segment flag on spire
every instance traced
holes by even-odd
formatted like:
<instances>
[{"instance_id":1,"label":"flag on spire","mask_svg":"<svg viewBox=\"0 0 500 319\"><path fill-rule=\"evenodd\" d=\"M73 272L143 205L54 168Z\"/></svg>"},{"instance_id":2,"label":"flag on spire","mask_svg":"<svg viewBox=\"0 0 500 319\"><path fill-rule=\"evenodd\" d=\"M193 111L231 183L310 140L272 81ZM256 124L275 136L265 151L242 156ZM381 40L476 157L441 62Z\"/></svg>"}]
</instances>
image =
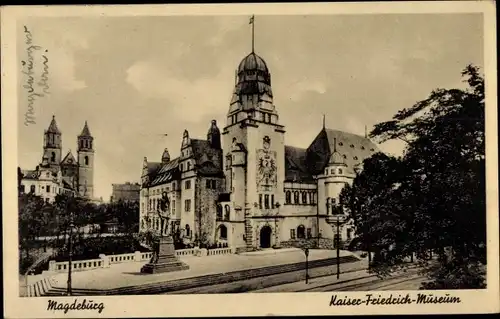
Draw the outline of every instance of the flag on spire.
<instances>
[{"instance_id":1,"label":"flag on spire","mask_svg":"<svg viewBox=\"0 0 500 319\"><path fill-rule=\"evenodd\" d=\"M254 25L255 27L254 20L254 15L252 15L252 17L250 19L249 24L253 25L252 26L252 54L254 51Z\"/></svg>"}]
</instances>

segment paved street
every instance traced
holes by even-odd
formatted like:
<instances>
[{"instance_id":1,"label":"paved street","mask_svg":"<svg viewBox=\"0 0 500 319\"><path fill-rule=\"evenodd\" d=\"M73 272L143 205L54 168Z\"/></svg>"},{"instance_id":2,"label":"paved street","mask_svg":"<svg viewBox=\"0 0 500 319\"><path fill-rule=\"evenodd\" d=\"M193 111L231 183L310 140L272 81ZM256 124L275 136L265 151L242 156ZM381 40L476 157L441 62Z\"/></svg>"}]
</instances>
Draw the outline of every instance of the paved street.
<instances>
[{"instance_id":1,"label":"paved street","mask_svg":"<svg viewBox=\"0 0 500 319\"><path fill-rule=\"evenodd\" d=\"M155 274L151 275L141 274L140 271L145 262L133 262L111 265L111 267L86 271L74 272L72 276L73 288L80 289L107 289L173 280L211 274L221 273L254 268L277 265L281 265L305 261L305 256L301 249L285 249L281 252L277 252L274 254L264 252L260 253L241 255L225 255L201 257L190 256L180 258L190 266L189 270L176 272ZM310 250L309 261L336 257L336 251L332 250ZM55 276L59 288L66 285L67 273L60 273ZM340 256L350 255L351 253L345 251L341 251Z\"/></svg>"},{"instance_id":2,"label":"paved street","mask_svg":"<svg viewBox=\"0 0 500 319\"><path fill-rule=\"evenodd\" d=\"M253 291L257 293L284 292L315 292L338 291L356 291L379 290L414 290L419 288L421 282L425 279L418 275L415 270L410 270L406 273L398 273L389 278L379 279L376 275L368 273L365 263L364 267L354 266L352 270L341 274L338 280L336 274L323 276L313 273L311 274L313 278L309 280L308 284L303 280L282 285L278 285ZM333 267L324 267L328 269Z\"/></svg>"}]
</instances>

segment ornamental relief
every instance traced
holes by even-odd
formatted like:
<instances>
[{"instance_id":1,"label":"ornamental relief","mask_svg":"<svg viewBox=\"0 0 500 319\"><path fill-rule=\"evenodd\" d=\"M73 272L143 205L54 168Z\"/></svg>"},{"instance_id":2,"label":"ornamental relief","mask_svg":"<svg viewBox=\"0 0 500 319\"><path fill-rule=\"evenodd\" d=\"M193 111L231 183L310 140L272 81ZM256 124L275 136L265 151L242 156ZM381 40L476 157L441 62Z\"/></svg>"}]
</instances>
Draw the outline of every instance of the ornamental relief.
<instances>
[{"instance_id":1,"label":"ornamental relief","mask_svg":"<svg viewBox=\"0 0 500 319\"><path fill-rule=\"evenodd\" d=\"M276 151L270 150L270 139L267 135L263 140L263 148L257 150L257 189L265 191L270 191L277 186L277 155Z\"/></svg>"}]
</instances>

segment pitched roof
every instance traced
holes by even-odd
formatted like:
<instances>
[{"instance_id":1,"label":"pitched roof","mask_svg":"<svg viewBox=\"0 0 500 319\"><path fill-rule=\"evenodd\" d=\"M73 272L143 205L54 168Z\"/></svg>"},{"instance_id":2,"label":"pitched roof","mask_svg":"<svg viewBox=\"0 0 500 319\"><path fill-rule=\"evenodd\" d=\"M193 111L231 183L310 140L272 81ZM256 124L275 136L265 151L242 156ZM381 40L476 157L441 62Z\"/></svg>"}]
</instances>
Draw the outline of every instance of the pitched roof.
<instances>
[{"instance_id":1,"label":"pitched roof","mask_svg":"<svg viewBox=\"0 0 500 319\"><path fill-rule=\"evenodd\" d=\"M58 129L57 124L55 120L55 116L53 116L50 124L49 127L46 132L50 133L61 134L60 130Z\"/></svg>"},{"instance_id":2,"label":"pitched roof","mask_svg":"<svg viewBox=\"0 0 500 319\"><path fill-rule=\"evenodd\" d=\"M72 150L70 150L61 162L61 164L72 165L77 165L77 162L71 151Z\"/></svg>"},{"instance_id":3,"label":"pitched roof","mask_svg":"<svg viewBox=\"0 0 500 319\"><path fill-rule=\"evenodd\" d=\"M305 149L285 145L285 181L290 182L296 181L303 182L313 181L313 177L309 171L306 159L307 150Z\"/></svg>"},{"instance_id":4,"label":"pitched roof","mask_svg":"<svg viewBox=\"0 0 500 319\"><path fill-rule=\"evenodd\" d=\"M178 168L179 158L176 158L165 164L161 165L155 170L151 176L150 174L151 181L149 187L163 184L180 178L180 172Z\"/></svg>"},{"instance_id":5,"label":"pitched roof","mask_svg":"<svg viewBox=\"0 0 500 319\"><path fill-rule=\"evenodd\" d=\"M92 137L88 127L87 121L85 121L84 127L82 131L79 136L80 137Z\"/></svg>"},{"instance_id":6,"label":"pitched roof","mask_svg":"<svg viewBox=\"0 0 500 319\"><path fill-rule=\"evenodd\" d=\"M37 170L22 170L23 178L24 179L38 179L39 173Z\"/></svg>"},{"instance_id":7,"label":"pitched roof","mask_svg":"<svg viewBox=\"0 0 500 319\"><path fill-rule=\"evenodd\" d=\"M198 174L205 176L214 176L223 174L222 165L222 149L213 148L207 140L191 139L191 145L194 157L196 163L196 167Z\"/></svg>"},{"instance_id":8,"label":"pitched roof","mask_svg":"<svg viewBox=\"0 0 500 319\"><path fill-rule=\"evenodd\" d=\"M378 147L368 138L358 135L337 130L325 129L326 134L330 147L330 154L334 152L334 150L341 154L347 167L349 173L354 174L354 167L360 164L367 158L379 151Z\"/></svg>"}]
</instances>

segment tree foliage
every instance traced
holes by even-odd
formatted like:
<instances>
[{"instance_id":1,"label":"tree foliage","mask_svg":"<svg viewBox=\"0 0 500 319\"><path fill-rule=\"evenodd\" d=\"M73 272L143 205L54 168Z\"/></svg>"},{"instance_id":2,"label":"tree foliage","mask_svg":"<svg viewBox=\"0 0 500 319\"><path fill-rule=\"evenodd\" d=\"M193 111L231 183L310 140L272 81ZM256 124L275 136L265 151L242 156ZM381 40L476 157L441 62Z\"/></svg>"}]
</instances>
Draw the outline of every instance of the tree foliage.
<instances>
[{"instance_id":1,"label":"tree foliage","mask_svg":"<svg viewBox=\"0 0 500 319\"><path fill-rule=\"evenodd\" d=\"M364 161L363 170L355 179L352 186L344 188L341 195L341 203L352 215L362 242L373 249L378 256L373 265L373 270L382 275L402 265L402 261L414 254L425 268L431 280L425 287L449 289L460 287L479 288L484 286L482 268L486 261L485 147L484 136L485 113L484 96L484 81L477 67L467 66L462 74L468 85L468 89L439 89L432 92L428 98L396 113L392 120L376 125L370 136L384 141L398 139L406 142L404 154L398 158L377 154ZM436 252L439 257L437 266L428 262L430 250Z\"/></svg>"}]
</instances>

